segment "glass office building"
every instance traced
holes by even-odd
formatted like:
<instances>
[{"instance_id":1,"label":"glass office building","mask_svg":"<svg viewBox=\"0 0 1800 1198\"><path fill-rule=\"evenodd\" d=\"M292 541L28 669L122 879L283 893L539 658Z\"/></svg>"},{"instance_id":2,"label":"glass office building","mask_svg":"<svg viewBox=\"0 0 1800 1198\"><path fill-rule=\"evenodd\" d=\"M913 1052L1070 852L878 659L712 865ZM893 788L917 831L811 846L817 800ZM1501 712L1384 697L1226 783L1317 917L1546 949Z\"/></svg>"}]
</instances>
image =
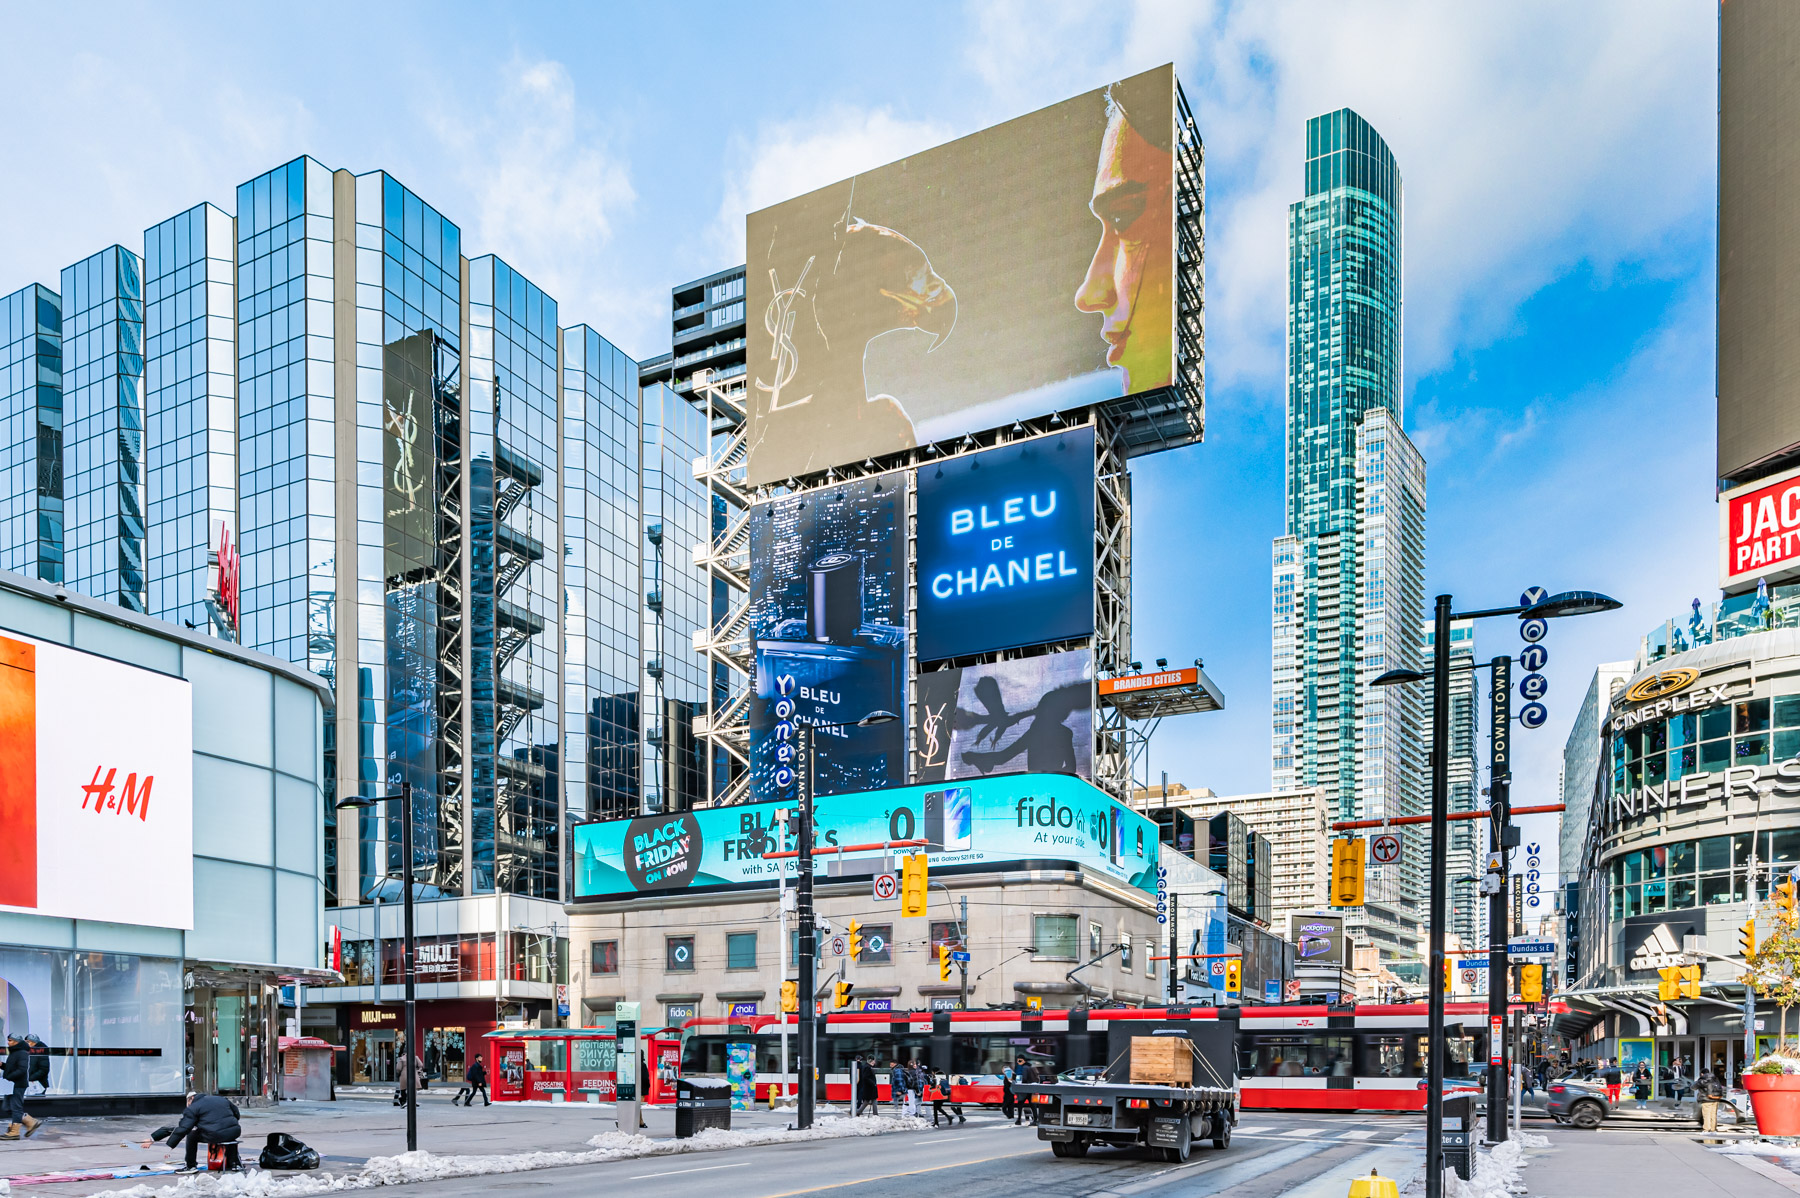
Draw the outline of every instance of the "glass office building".
<instances>
[{"instance_id":1,"label":"glass office building","mask_svg":"<svg viewBox=\"0 0 1800 1198\"><path fill-rule=\"evenodd\" d=\"M144 265L145 375L144 391L149 615L231 636L226 614L213 598L212 557L224 537L237 542L237 451L235 279L236 249L233 218L215 205L202 203L145 231Z\"/></svg>"},{"instance_id":2,"label":"glass office building","mask_svg":"<svg viewBox=\"0 0 1800 1198\"><path fill-rule=\"evenodd\" d=\"M656 384L643 391L642 495L643 545L643 788L640 807L647 812L683 810L705 801L705 745L695 736L695 718L704 717L708 704L708 663L693 651L694 635L711 624L712 590L707 576L692 568L692 546L711 543L712 529L710 497L691 467L694 460L707 452L706 416L665 385Z\"/></svg>"},{"instance_id":3,"label":"glass office building","mask_svg":"<svg viewBox=\"0 0 1800 1198\"><path fill-rule=\"evenodd\" d=\"M1272 788L1276 793L1317 786L1325 795L1332 820L1410 813L1419 807L1416 777L1405 760L1422 736L1420 697L1400 692L1371 694L1365 684L1385 669L1422 663L1417 627L1423 609L1424 463L1403 432L1401 261L1401 180L1394 158L1379 134L1352 110L1342 109L1306 123L1305 197L1289 208L1286 534L1274 541L1272 557ZM1419 894L1412 865L1404 863L1396 878L1371 870L1379 907L1363 913L1382 933L1372 938L1397 959L1416 953Z\"/></svg>"},{"instance_id":4,"label":"glass office building","mask_svg":"<svg viewBox=\"0 0 1800 1198\"><path fill-rule=\"evenodd\" d=\"M61 301L56 292L34 283L0 299L0 568L52 583L64 582L64 483Z\"/></svg>"},{"instance_id":5,"label":"glass office building","mask_svg":"<svg viewBox=\"0 0 1800 1198\"><path fill-rule=\"evenodd\" d=\"M83 593L142 613L147 609L143 442L144 324L141 258L131 251L115 244L62 271L65 534L65 582Z\"/></svg>"}]
</instances>

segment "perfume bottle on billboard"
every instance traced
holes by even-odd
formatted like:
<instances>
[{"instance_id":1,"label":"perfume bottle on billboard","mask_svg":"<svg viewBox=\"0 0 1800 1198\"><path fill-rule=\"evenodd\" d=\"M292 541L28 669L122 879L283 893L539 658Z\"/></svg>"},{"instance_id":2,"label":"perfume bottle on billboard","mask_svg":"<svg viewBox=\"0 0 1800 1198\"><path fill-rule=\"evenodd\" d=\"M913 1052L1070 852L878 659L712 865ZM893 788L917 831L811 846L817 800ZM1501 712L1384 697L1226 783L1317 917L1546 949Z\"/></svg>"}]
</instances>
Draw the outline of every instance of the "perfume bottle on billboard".
<instances>
[{"instance_id":1,"label":"perfume bottle on billboard","mask_svg":"<svg viewBox=\"0 0 1800 1198\"><path fill-rule=\"evenodd\" d=\"M793 703L792 723L819 726L852 723L876 709L899 713L904 700L905 630L897 625L864 621L863 558L856 552L830 552L806 564L806 614L781 621L756 639L755 664L756 697L751 716L754 799L764 801L782 798L773 767L772 745L765 747L773 728L774 704L785 699ZM906 784L903 721L871 727L822 728L815 736L815 792L819 795L856 792Z\"/></svg>"}]
</instances>

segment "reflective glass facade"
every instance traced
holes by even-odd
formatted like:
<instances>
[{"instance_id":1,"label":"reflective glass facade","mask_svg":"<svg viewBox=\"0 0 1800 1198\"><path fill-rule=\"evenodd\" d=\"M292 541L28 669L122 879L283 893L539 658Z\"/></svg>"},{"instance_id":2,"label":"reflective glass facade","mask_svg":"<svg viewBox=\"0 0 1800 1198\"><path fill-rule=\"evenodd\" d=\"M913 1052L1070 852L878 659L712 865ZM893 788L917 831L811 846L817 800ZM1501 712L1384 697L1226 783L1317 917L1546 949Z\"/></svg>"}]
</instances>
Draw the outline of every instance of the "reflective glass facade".
<instances>
[{"instance_id":1,"label":"reflective glass facade","mask_svg":"<svg viewBox=\"0 0 1800 1198\"><path fill-rule=\"evenodd\" d=\"M69 587L142 613L147 607L143 457L144 320L141 258L116 244L62 271L65 531L65 577Z\"/></svg>"},{"instance_id":2,"label":"reflective glass facade","mask_svg":"<svg viewBox=\"0 0 1800 1198\"><path fill-rule=\"evenodd\" d=\"M0 299L0 567L49 582L64 581L64 479L61 304L57 293L35 283Z\"/></svg>"},{"instance_id":3,"label":"reflective glass facade","mask_svg":"<svg viewBox=\"0 0 1800 1198\"><path fill-rule=\"evenodd\" d=\"M608 819L637 813L641 785L639 765L640 591L639 453L640 449L639 366L592 329L582 324L563 330L563 501L566 533L564 544L564 769L567 810Z\"/></svg>"},{"instance_id":4,"label":"reflective glass facade","mask_svg":"<svg viewBox=\"0 0 1800 1198\"><path fill-rule=\"evenodd\" d=\"M705 749L694 733L694 719L705 712L708 702L708 664L693 652L694 633L710 625L712 596L708 578L692 565L691 546L710 542L712 527L710 497L692 470L692 461L706 452L707 434L703 413L660 383L643 391L643 719L643 811L681 811L705 800Z\"/></svg>"},{"instance_id":5,"label":"reflective glass facade","mask_svg":"<svg viewBox=\"0 0 1800 1198\"><path fill-rule=\"evenodd\" d=\"M235 283L236 238L231 215L210 204L201 204L145 231L145 433L149 614L174 622L208 627L209 554L218 550L222 529L236 542L237 464Z\"/></svg>"}]
</instances>

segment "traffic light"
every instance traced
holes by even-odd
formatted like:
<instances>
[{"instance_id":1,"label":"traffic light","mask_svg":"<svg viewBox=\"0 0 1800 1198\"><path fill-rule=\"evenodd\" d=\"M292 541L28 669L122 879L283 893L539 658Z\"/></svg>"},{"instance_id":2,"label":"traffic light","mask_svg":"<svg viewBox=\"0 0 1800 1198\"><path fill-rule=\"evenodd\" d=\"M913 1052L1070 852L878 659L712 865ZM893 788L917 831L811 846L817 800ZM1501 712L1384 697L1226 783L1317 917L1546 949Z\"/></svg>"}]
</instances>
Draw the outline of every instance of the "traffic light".
<instances>
[{"instance_id":1,"label":"traffic light","mask_svg":"<svg viewBox=\"0 0 1800 1198\"><path fill-rule=\"evenodd\" d=\"M1447 995L1452 992L1452 963L1447 957L1443 964L1442 987L1442 992Z\"/></svg>"},{"instance_id":2,"label":"traffic light","mask_svg":"<svg viewBox=\"0 0 1800 1198\"><path fill-rule=\"evenodd\" d=\"M1753 917L1740 927L1740 951L1746 963L1754 962L1756 955L1757 943L1756 936L1755 921Z\"/></svg>"},{"instance_id":3,"label":"traffic light","mask_svg":"<svg viewBox=\"0 0 1800 1198\"><path fill-rule=\"evenodd\" d=\"M1777 911L1777 918L1790 929L1800 923L1800 911L1796 905L1796 885L1792 878L1774 887L1774 901Z\"/></svg>"},{"instance_id":4,"label":"traffic light","mask_svg":"<svg viewBox=\"0 0 1800 1198\"><path fill-rule=\"evenodd\" d=\"M843 980L839 980L834 983L834 997L833 1001L834 1009L842 1009L850 1004L853 990L853 983Z\"/></svg>"},{"instance_id":5,"label":"traffic light","mask_svg":"<svg viewBox=\"0 0 1800 1198\"><path fill-rule=\"evenodd\" d=\"M926 915L928 876L927 854L918 853L906 856L903 860L902 889L902 914L907 917L920 917Z\"/></svg>"},{"instance_id":6,"label":"traffic light","mask_svg":"<svg viewBox=\"0 0 1800 1198\"><path fill-rule=\"evenodd\" d=\"M940 975L940 980L946 980L950 977L952 948L946 943L938 945L938 960Z\"/></svg>"},{"instance_id":7,"label":"traffic light","mask_svg":"<svg viewBox=\"0 0 1800 1198\"><path fill-rule=\"evenodd\" d=\"M1680 979L1683 971L1681 967L1663 967L1658 970L1660 980L1658 984L1658 997L1660 1001L1670 1001L1676 999L1680 996Z\"/></svg>"},{"instance_id":8,"label":"traffic light","mask_svg":"<svg viewBox=\"0 0 1800 1198\"><path fill-rule=\"evenodd\" d=\"M1228 993L1240 993L1242 988L1242 967L1241 960L1233 958L1225 961L1225 988Z\"/></svg>"},{"instance_id":9,"label":"traffic light","mask_svg":"<svg viewBox=\"0 0 1800 1198\"><path fill-rule=\"evenodd\" d=\"M786 1013L796 1013L799 1009L798 986L797 982L789 980L781 983L781 1012Z\"/></svg>"},{"instance_id":10,"label":"traffic light","mask_svg":"<svg viewBox=\"0 0 1800 1198\"><path fill-rule=\"evenodd\" d=\"M1331 906L1352 907L1364 905L1364 842L1361 838L1335 839L1332 846Z\"/></svg>"},{"instance_id":11,"label":"traffic light","mask_svg":"<svg viewBox=\"0 0 1800 1198\"><path fill-rule=\"evenodd\" d=\"M859 960L860 954L863 950L863 938L861 934L861 923L852 918L847 925L847 952L850 960Z\"/></svg>"},{"instance_id":12,"label":"traffic light","mask_svg":"<svg viewBox=\"0 0 1800 1198\"><path fill-rule=\"evenodd\" d=\"M1526 964L1521 968L1520 986L1522 1002L1533 1003L1542 1001L1544 996L1543 989L1544 967L1540 964Z\"/></svg>"},{"instance_id":13,"label":"traffic light","mask_svg":"<svg viewBox=\"0 0 1800 1198\"><path fill-rule=\"evenodd\" d=\"M1699 998L1701 989L1702 966L1697 964L1681 967L1680 995L1684 998Z\"/></svg>"}]
</instances>

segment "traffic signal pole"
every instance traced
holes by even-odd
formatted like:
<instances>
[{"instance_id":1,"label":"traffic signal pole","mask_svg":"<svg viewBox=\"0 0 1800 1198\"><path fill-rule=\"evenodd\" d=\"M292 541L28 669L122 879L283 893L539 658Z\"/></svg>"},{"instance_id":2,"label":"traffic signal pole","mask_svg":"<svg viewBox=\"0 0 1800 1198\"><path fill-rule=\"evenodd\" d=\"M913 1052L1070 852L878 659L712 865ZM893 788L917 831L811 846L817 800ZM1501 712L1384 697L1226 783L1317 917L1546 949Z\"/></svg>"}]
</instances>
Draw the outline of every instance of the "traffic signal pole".
<instances>
[{"instance_id":1,"label":"traffic signal pole","mask_svg":"<svg viewBox=\"0 0 1800 1198\"><path fill-rule=\"evenodd\" d=\"M814 911L813 852L814 747L812 729L803 723L794 730L800 759L798 775L799 805L797 904L799 972L799 1085L797 1127L804 1131L812 1126L815 1104L815 1014L817 1007L815 963L816 959L816 927Z\"/></svg>"},{"instance_id":2,"label":"traffic signal pole","mask_svg":"<svg viewBox=\"0 0 1800 1198\"><path fill-rule=\"evenodd\" d=\"M1499 854L1502 869L1500 888L1489 896L1488 924L1489 958L1488 968L1490 1048L1487 1093L1487 1140L1498 1143L1509 1138L1505 1115L1511 1090L1503 1030L1508 1012L1509 987L1508 862L1505 843L1510 822L1509 793L1510 776L1511 658L1502 654L1491 660L1490 729L1490 852Z\"/></svg>"},{"instance_id":3,"label":"traffic signal pole","mask_svg":"<svg viewBox=\"0 0 1800 1198\"><path fill-rule=\"evenodd\" d=\"M1447 865L1448 756L1451 611L1451 595L1437 595L1434 616L1434 648L1432 672L1431 835L1428 882L1430 899L1427 1070L1426 1119L1426 1198L1443 1198L1443 1090L1445 1042L1445 997L1441 983L1446 961L1445 948Z\"/></svg>"}]
</instances>

